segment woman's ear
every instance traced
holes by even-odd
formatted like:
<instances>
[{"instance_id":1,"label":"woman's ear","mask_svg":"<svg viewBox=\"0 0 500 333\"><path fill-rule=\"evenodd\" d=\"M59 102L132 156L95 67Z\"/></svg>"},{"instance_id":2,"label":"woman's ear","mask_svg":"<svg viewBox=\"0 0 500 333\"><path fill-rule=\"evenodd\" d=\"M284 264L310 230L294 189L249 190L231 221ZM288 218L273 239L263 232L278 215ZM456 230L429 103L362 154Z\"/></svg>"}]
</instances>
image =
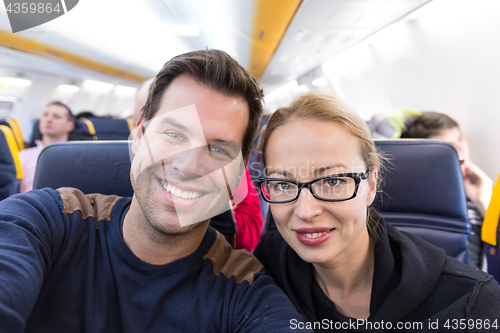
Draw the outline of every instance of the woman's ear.
<instances>
[{"instance_id":1,"label":"woman's ear","mask_svg":"<svg viewBox=\"0 0 500 333\"><path fill-rule=\"evenodd\" d=\"M145 122L143 118L140 118L137 123L137 126L135 130L134 129L135 132L133 136L133 140L131 148L133 154L135 155L137 152L138 146L143 136L143 134L144 126Z\"/></svg>"},{"instance_id":2,"label":"woman's ear","mask_svg":"<svg viewBox=\"0 0 500 333\"><path fill-rule=\"evenodd\" d=\"M367 207L371 205L373 202L376 196L377 191L378 175L378 171L377 169L373 169L370 173L369 178L368 176L367 182L369 187L369 191L367 197Z\"/></svg>"}]
</instances>

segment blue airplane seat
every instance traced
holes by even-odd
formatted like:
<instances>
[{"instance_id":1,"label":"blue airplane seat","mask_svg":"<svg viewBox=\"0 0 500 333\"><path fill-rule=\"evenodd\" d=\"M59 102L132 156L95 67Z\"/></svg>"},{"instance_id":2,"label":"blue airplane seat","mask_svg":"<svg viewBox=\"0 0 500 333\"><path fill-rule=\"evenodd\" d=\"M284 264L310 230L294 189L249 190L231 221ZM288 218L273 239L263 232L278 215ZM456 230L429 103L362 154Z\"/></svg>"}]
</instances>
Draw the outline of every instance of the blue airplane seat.
<instances>
[{"instance_id":1,"label":"blue airplane seat","mask_svg":"<svg viewBox=\"0 0 500 333\"><path fill-rule=\"evenodd\" d=\"M487 270L500 284L500 173L495 182L492 195L483 223L481 234L484 243L487 262Z\"/></svg>"},{"instance_id":2,"label":"blue airplane seat","mask_svg":"<svg viewBox=\"0 0 500 333\"><path fill-rule=\"evenodd\" d=\"M12 148L9 143L7 139L8 134L4 131L5 127L0 127L0 201L14 194L18 193L19 189L18 179L17 175L18 173L15 162L14 157L12 154ZM18 150L15 150L16 155Z\"/></svg>"},{"instance_id":3,"label":"blue airplane seat","mask_svg":"<svg viewBox=\"0 0 500 333\"><path fill-rule=\"evenodd\" d=\"M259 151L258 152L259 147L258 146L260 137L265 134L265 127L271 115L263 115L260 119L259 126L259 131L257 137L254 139L252 151L249 158L248 166L252 180L257 188L257 180L261 178L265 177L264 171L264 167L262 163L262 157ZM261 207L261 212L265 221L267 217L268 207L269 204L265 201L259 195L259 199Z\"/></svg>"},{"instance_id":4,"label":"blue airplane seat","mask_svg":"<svg viewBox=\"0 0 500 333\"><path fill-rule=\"evenodd\" d=\"M382 192L377 194L373 207L378 210L387 222L395 226L400 230L417 235L429 242L444 249L448 255L467 263L467 236L470 231L470 224L468 220L466 198L460 166L456 151L452 146L442 141L426 139L420 140L375 140L375 144L390 160L392 165L383 177ZM269 211L265 225L267 230L277 229Z\"/></svg>"},{"instance_id":5,"label":"blue airplane seat","mask_svg":"<svg viewBox=\"0 0 500 333\"><path fill-rule=\"evenodd\" d=\"M91 117L87 119L93 124L98 141L99 140L128 140L130 133L130 128L128 123L126 119L116 119L109 117Z\"/></svg>"},{"instance_id":6,"label":"blue airplane seat","mask_svg":"<svg viewBox=\"0 0 500 333\"><path fill-rule=\"evenodd\" d=\"M130 197L134 194L130 180L130 162L128 141L74 141L57 143L49 145L40 153L35 174L33 189L48 187L56 189L62 187L72 187L80 189L84 194L97 193ZM229 243L234 246L236 230L236 224L231 209L213 218L210 224L225 236Z\"/></svg>"},{"instance_id":7,"label":"blue airplane seat","mask_svg":"<svg viewBox=\"0 0 500 333\"><path fill-rule=\"evenodd\" d=\"M93 140L93 135L90 131L86 123L81 121L75 121L75 127L69 134L68 141L76 141ZM36 120L33 124L31 139L28 147L32 147L36 146L35 140L41 140L42 138L39 128L39 120Z\"/></svg>"}]
</instances>

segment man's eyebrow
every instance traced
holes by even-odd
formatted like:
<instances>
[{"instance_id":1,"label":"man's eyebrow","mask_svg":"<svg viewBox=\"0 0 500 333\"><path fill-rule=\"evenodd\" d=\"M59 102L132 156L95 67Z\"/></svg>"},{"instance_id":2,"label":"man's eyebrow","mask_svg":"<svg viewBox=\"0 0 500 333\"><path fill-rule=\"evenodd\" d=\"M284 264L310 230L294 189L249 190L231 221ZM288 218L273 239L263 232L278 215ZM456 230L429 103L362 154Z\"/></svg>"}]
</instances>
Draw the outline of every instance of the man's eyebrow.
<instances>
[{"instance_id":1,"label":"man's eyebrow","mask_svg":"<svg viewBox=\"0 0 500 333\"><path fill-rule=\"evenodd\" d=\"M162 124L166 123L171 125L188 134L192 133L191 132L187 127L177 121L173 118L169 117L166 117L160 120L160 124Z\"/></svg>"},{"instance_id":2,"label":"man's eyebrow","mask_svg":"<svg viewBox=\"0 0 500 333\"><path fill-rule=\"evenodd\" d=\"M238 148L240 147L236 142L232 141L225 140L218 138L213 139L209 140L209 143L216 143L229 144L237 146Z\"/></svg>"}]
</instances>

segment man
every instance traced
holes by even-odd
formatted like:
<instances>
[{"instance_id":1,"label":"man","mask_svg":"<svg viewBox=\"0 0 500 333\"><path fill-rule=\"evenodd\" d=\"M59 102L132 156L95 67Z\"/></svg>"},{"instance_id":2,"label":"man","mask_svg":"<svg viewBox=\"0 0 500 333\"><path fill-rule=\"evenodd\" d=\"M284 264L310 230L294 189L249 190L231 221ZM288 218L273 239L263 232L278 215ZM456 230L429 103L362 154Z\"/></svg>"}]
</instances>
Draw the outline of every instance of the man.
<instances>
[{"instance_id":1,"label":"man","mask_svg":"<svg viewBox=\"0 0 500 333\"><path fill-rule=\"evenodd\" d=\"M261 274L261 264L248 252L232 250L221 234L208 226L210 218L226 207L234 186L238 183L256 131L262 108L262 93L253 77L224 52L209 50L186 53L171 59L156 76L130 148L134 155L131 170L131 178L134 194L131 199L96 194L84 195L77 189L64 188L57 191L46 189L12 197L0 203L0 320L3 332L245 332L289 331L291 319L302 320L289 301L267 276Z\"/></svg>"},{"instance_id":2,"label":"man","mask_svg":"<svg viewBox=\"0 0 500 333\"><path fill-rule=\"evenodd\" d=\"M154 79L155 78L152 78L148 80L143 82L139 87L136 94L134 108L134 120L137 122L141 117L142 110L147 101L148 96L149 92L149 89Z\"/></svg>"},{"instance_id":3,"label":"man","mask_svg":"<svg viewBox=\"0 0 500 333\"><path fill-rule=\"evenodd\" d=\"M42 136L41 141L35 141L37 147L28 148L19 152L19 156L23 170L23 178L20 185L20 192L23 193L32 190L38 156L44 147L52 143L68 141L69 134L74 128L74 118L72 113L68 106L59 101L55 101L47 105L39 122L39 129Z\"/></svg>"}]
</instances>

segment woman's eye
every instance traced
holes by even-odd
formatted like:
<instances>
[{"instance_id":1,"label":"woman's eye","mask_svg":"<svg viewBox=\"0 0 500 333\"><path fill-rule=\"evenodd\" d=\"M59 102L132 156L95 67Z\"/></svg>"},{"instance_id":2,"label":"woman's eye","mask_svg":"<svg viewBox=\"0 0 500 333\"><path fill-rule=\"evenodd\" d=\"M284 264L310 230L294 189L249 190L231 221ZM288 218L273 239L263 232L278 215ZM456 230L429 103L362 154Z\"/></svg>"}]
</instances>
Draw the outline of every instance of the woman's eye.
<instances>
[{"instance_id":1,"label":"woman's eye","mask_svg":"<svg viewBox=\"0 0 500 333\"><path fill-rule=\"evenodd\" d=\"M282 182L284 183L281 183L277 184L278 189L281 190L287 190L291 189L292 185L288 183Z\"/></svg>"},{"instance_id":2,"label":"woman's eye","mask_svg":"<svg viewBox=\"0 0 500 333\"><path fill-rule=\"evenodd\" d=\"M336 178L331 178L333 179L329 179L326 181L327 185L331 186L335 186L339 185L340 181L340 180Z\"/></svg>"}]
</instances>

